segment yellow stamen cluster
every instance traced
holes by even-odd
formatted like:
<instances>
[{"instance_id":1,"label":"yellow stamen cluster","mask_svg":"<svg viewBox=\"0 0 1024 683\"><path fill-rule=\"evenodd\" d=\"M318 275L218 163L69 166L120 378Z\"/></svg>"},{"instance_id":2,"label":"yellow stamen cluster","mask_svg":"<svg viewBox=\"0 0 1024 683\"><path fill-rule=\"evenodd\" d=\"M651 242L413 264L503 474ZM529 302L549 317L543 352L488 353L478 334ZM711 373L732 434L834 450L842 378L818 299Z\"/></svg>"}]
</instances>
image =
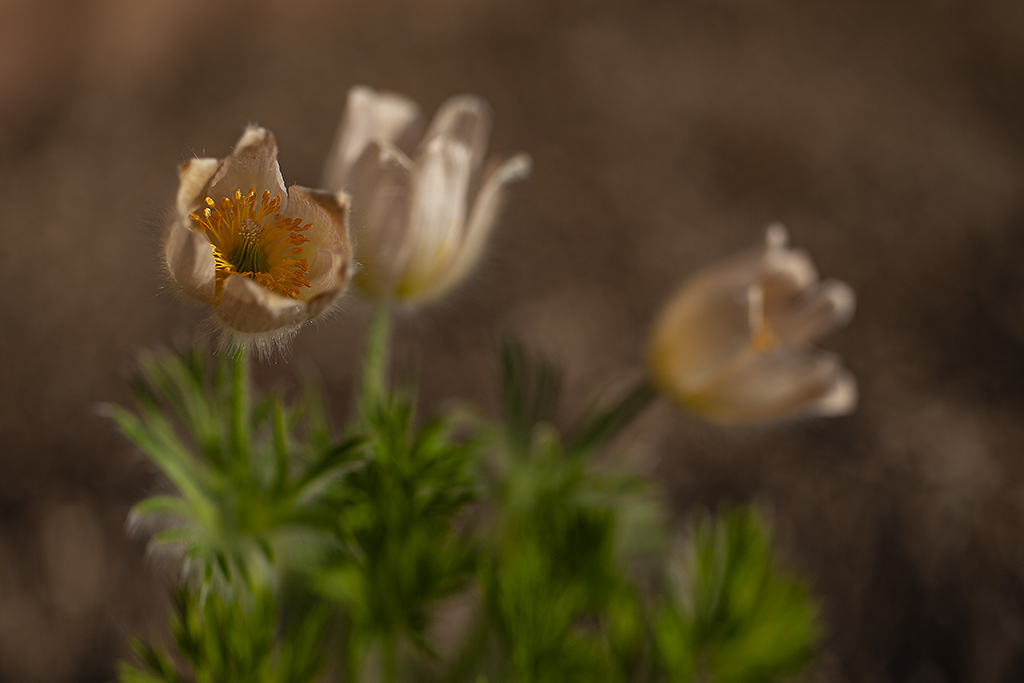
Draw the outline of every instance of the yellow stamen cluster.
<instances>
[{"instance_id":1,"label":"yellow stamen cluster","mask_svg":"<svg viewBox=\"0 0 1024 683\"><path fill-rule=\"evenodd\" d=\"M206 207L201 214L191 213L190 218L200 226L210 242L215 262L216 276L215 301L219 302L223 289L223 283L229 276L235 274L247 277L274 292L293 299L298 298L299 288L311 286L305 277L309 272L307 258L298 258L305 250L302 245L311 240L303 234L312 224L302 225L300 218L288 219L278 212L281 202L280 194L271 199L269 191L264 191L261 201L257 203L256 188L251 188L245 195L236 189L233 197L223 197L219 205L210 197L205 198Z\"/></svg>"}]
</instances>

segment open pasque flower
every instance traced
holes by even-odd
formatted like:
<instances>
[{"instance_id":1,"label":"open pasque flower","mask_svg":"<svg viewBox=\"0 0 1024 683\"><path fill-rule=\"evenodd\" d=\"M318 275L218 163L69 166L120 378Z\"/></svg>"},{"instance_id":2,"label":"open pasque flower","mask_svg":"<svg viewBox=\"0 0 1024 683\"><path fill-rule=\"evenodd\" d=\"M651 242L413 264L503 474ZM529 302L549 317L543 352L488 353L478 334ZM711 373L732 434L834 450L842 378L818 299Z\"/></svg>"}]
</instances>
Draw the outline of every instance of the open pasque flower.
<instances>
[{"instance_id":1,"label":"open pasque flower","mask_svg":"<svg viewBox=\"0 0 1024 683\"><path fill-rule=\"evenodd\" d=\"M649 351L650 369L655 382L685 408L713 422L734 424L759 422L799 416L844 414L854 410L857 400L856 381L836 356L814 349L811 344L852 319L856 296L847 284L833 280L821 281L807 253L787 248L786 229L777 224L768 228L766 245L705 268L685 282L662 313L654 329Z\"/></svg>"},{"instance_id":2,"label":"open pasque flower","mask_svg":"<svg viewBox=\"0 0 1024 683\"><path fill-rule=\"evenodd\" d=\"M482 170L490 130L491 114L485 101L470 95L455 96L443 104L424 134L420 107L405 97L360 86L350 89L345 114L325 170L325 187L349 192L353 202L353 229L360 269L355 278L357 286L370 297L387 302L419 303L438 298L462 281L478 260L496 218L508 183L527 177L531 164L529 156L521 153L502 161L492 161Z\"/></svg>"},{"instance_id":3,"label":"open pasque flower","mask_svg":"<svg viewBox=\"0 0 1024 683\"><path fill-rule=\"evenodd\" d=\"M277 145L272 133L262 128L248 127L227 159L194 158L179 166L179 191L165 241L165 257L170 275L183 293L212 307L213 318L239 345L256 345L264 351L284 343L306 322L329 310L348 283L352 258L347 225L348 198L342 193L329 193L296 186L286 190L277 160Z\"/></svg>"}]
</instances>

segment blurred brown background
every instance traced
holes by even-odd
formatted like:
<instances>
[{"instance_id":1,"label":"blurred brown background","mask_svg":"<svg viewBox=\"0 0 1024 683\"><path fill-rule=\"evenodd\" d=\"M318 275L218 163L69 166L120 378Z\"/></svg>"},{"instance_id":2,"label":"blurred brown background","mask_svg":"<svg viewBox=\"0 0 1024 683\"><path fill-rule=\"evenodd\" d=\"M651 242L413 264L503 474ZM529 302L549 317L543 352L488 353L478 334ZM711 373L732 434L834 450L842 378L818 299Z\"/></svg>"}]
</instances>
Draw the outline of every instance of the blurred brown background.
<instances>
[{"instance_id":1,"label":"blurred brown background","mask_svg":"<svg viewBox=\"0 0 1024 683\"><path fill-rule=\"evenodd\" d=\"M781 219L826 275L850 281L860 297L855 322L824 344L843 355L860 380L862 405L854 416L764 428L711 428L661 402L635 426L628 455L658 475L674 511L754 499L773 512L782 550L822 596L829 635L811 680L943 682L1024 680L1024 101L1024 5L1017 0L598 0L573 2L508 0L260 0L1 0L0 5L0 654L0 682L111 680L128 632L150 633L163 620L166 570L144 559L144 539L125 537L127 509L157 484L155 474L95 410L98 401L128 401L124 378L138 349L198 338L205 313L174 296L159 270L158 233L176 188L175 166L193 153L224 157L247 122L258 122L277 133L285 182L316 185L350 85L361 83L409 94L429 112L452 93L483 95L496 111L492 150L531 152L535 174L516 189L483 267L454 297L400 322L398 356L405 373L420 376L427 413L453 397L496 407L495 339L511 329L565 364L568 416L596 392L613 392L640 370L647 324L678 281L699 265L760 240L764 224ZM299 335L291 361L261 368L264 386L314 366L324 376L340 422L347 408L367 307L351 296L334 318Z\"/></svg>"}]
</instances>

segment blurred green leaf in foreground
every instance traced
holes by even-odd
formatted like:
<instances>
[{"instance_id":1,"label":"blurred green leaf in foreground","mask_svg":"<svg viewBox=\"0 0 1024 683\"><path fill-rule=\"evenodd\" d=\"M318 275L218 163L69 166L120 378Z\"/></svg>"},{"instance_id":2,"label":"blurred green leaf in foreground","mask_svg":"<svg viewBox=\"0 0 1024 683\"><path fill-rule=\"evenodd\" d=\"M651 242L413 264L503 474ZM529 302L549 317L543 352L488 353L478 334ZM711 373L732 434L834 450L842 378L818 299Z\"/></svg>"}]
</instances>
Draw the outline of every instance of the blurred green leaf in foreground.
<instances>
[{"instance_id":1,"label":"blurred green leaf in foreground","mask_svg":"<svg viewBox=\"0 0 1024 683\"><path fill-rule=\"evenodd\" d=\"M817 607L803 583L794 576L778 569L770 543L771 537L764 519L752 509L738 509L716 518L699 517L691 524L689 537L667 572L668 585L654 624L659 657L671 681L711 680L720 683L756 683L774 681L798 672L809 663L820 635Z\"/></svg>"},{"instance_id":2,"label":"blurred green leaf in foreground","mask_svg":"<svg viewBox=\"0 0 1024 683\"><path fill-rule=\"evenodd\" d=\"M168 478L178 495L156 495L141 502L132 510L135 524L154 529L153 546L170 545L184 554L186 573L201 580L207 589L215 582L224 587L239 579L248 585L277 582L283 569L304 564L335 542L328 529L334 517L331 485L358 457L361 438L333 441L318 396L312 393L289 409L279 396L254 397L249 385L247 360L242 356L220 356L211 368L208 355L202 350L144 355L140 362L141 372L131 381L137 400L137 412L114 406L106 408L122 430Z\"/></svg>"}]
</instances>

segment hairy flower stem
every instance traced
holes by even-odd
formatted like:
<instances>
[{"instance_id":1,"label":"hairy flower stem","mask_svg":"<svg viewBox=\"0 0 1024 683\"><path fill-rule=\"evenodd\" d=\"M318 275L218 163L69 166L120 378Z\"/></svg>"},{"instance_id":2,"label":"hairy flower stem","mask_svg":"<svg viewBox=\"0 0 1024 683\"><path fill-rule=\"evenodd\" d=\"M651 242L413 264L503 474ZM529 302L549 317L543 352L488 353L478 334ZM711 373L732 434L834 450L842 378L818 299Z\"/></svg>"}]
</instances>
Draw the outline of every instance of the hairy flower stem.
<instances>
[{"instance_id":1,"label":"hairy flower stem","mask_svg":"<svg viewBox=\"0 0 1024 683\"><path fill-rule=\"evenodd\" d=\"M339 636L340 645L337 674L339 683L358 683L361 662L358 647L354 640L352 621L346 619L342 624Z\"/></svg>"},{"instance_id":2,"label":"hairy flower stem","mask_svg":"<svg viewBox=\"0 0 1024 683\"><path fill-rule=\"evenodd\" d=\"M452 683L468 683L478 679L475 674L487 647L490 634L485 617L482 610L478 609L474 615L472 625L449 672L448 681Z\"/></svg>"},{"instance_id":3,"label":"hairy flower stem","mask_svg":"<svg viewBox=\"0 0 1024 683\"><path fill-rule=\"evenodd\" d=\"M363 403L364 409L370 408L384 398L387 391L387 371L390 355L390 341L391 311L388 306L382 304L375 309L369 325L365 355L363 379Z\"/></svg>"},{"instance_id":4,"label":"hairy flower stem","mask_svg":"<svg viewBox=\"0 0 1024 683\"><path fill-rule=\"evenodd\" d=\"M231 471L236 478L247 478L249 474L249 455L248 422L250 418L249 401L249 377L248 354L244 349L238 348L231 356L230 372L231 376L230 417L231 441L234 454Z\"/></svg>"},{"instance_id":5,"label":"hairy flower stem","mask_svg":"<svg viewBox=\"0 0 1024 683\"><path fill-rule=\"evenodd\" d=\"M398 664L397 660L398 652L396 634L392 632L384 636L383 649L383 683L397 683L398 679L397 674Z\"/></svg>"}]
</instances>

